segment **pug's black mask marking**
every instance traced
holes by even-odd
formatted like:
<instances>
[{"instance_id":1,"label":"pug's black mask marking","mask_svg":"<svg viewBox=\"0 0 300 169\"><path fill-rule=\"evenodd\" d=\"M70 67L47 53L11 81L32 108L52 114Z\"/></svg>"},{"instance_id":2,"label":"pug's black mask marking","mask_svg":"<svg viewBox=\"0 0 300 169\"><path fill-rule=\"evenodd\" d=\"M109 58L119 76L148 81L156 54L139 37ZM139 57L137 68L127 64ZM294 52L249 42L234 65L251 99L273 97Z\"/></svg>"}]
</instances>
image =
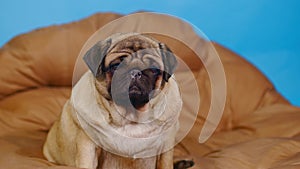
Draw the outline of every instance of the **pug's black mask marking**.
<instances>
[{"instance_id":1,"label":"pug's black mask marking","mask_svg":"<svg viewBox=\"0 0 300 169\"><path fill-rule=\"evenodd\" d=\"M144 106L153 96L157 81L160 76L162 76L162 72L159 68L147 66L145 68L138 66L134 66L130 64L126 59L118 66L117 70L115 67L118 65L112 65L108 73L111 74L113 81L111 85L109 85L108 90L112 96L112 88L117 92L113 98L116 103L123 106L127 107L131 105L135 108L138 109Z\"/></svg>"}]
</instances>

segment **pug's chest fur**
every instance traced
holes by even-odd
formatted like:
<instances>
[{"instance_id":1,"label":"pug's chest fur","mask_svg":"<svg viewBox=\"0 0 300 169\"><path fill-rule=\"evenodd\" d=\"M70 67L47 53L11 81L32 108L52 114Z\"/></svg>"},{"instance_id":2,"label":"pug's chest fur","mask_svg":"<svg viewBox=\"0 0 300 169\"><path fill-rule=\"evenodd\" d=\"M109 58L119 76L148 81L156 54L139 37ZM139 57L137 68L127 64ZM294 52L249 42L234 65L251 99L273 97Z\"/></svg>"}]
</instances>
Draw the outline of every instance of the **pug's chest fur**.
<instances>
[{"instance_id":1,"label":"pug's chest fur","mask_svg":"<svg viewBox=\"0 0 300 169\"><path fill-rule=\"evenodd\" d=\"M153 145L144 146L149 143L142 141L143 137L145 139L148 137L160 135L165 129L167 125L163 123L158 121L154 121L151 123L140 123L134 122L123 116L118 114L119 118L122 119L122 125L116 125L112 123L110 124L114 131L121 135L129 137L141 139L139 143L133 145L131 141L119 139L110 140L115 143L112 143L120 148L118 149L123 149L122 146L129 147L133 151L128 153L130 154L135 151L135 149L142 146L145 147L153 148ZM130 157L126 157L118 155L102 149L99 155L98 160L98 169L105 169L109 168L116 169L138 169L142 168L151 169L157 169L174 168L171 166L167 167L162 161L164 161L160 159L166 154L173 154L172 150L169 150L169 152L166 152L159 155L147 157L140 158ZM152 144L161 145L154 148L159 150L160 148L164 144L161 139L156 139L154 144L152 141ZM147 148L144 150L148 152ZM168 155L171 157L173 155Z\"/></svg>"},{"instance_id":2,"label":"pug's chest fur","mask_svg":"<svg viewBox=\"0 0 300 169\"><path fill-rule=\"evenodd\" d=\"M119 112L111 112L109 116L110 118L110 124L115 130L117 132L121 134L129 137L140 138L148 137L152 135L157 135L161 133L163 131L164 127L164 122L159 120L154 116L159 116L159 112L158 114L155 110L147 110L142 112L138 112L135 110L129 111L121 108L117 108Z\"/></svg>"},{"instance_id":3,"label":"pug's chest fur","mask_svg":"<svg viewBox=\"0 0 300 169\"><path fill-rule=\"evenodd\" d=\"M99 155L99 160L98 169L105 169L109 168L120 169L141 169L139 168L153 169L160 168L158 167L157 166L158 162L158 158L156 156L147 158L140 158L136 159L132 158L128 158L116 155L108 152L104 150L102 150L100 156Z\"/></svg>"},{"instance_id":4,"label":"pug's chest fur","mask_svg":"<svg viewBox=\"0 0 300 169\"><path fill-rule=\"evenodd\" d=\"M155 122L153 123L155 124L139 123L133 122L129 120L123 120L124 124L117 126L111 123L111 127L113 127L115 132L126 137L139 138L141 141L133 145L131 140L124 140L116 138L113 140L111 140L115 146L116 145L119 149L124 149L121 147L128 147L133 152L128 152L126 153L131 154L136 151L136 148L142 147L146 147L143 151L147 151L148 147L153 148L152 144L159 145L154 147L158 150L166 143L161 140L163 139L157 139L151 144L147 142L142 141L142 139L147 139L147 137L160 135L165 129L167 125L163 125L163 123ZM159 155L152 156L148 157L139 158L122 156L102 149L98 157L98 169L109 169L107 168L116 169L139 169L143 168L150 169L158 169L173 168L173 166L166 166L162 159L163 159L166 153L169 157L173 156L168 154L173 154L172 149ZM168 145L174 143L171 141ZM163 137L170 137L168 135ZM172 140L170 138L166 140ZM150 144L147 146L144 144Z\"/></svg>"},{"instance_id":5,"label":"pug's chest fur","mask_svg":"<svg viewBox=\"0 0 300 169\"><path fill-rule=\"evenodd\" d=\"M145 138L150 136L148 135L155 135L160 134L163 129L163 127L158 125L140 124L136 123L130 123L122 126L116 127L114 128L116 129L115 131L121 134L129 137L138 138Z\"/></svg>"}]
</instances>

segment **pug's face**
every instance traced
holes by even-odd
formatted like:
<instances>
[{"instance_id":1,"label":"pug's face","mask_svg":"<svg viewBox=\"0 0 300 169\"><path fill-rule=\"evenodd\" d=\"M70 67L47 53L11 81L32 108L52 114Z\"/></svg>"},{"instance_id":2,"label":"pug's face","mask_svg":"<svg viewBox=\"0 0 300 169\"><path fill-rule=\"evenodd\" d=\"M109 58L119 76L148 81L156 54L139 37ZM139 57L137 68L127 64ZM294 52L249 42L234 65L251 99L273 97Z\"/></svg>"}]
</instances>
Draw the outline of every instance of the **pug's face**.
<instances>
[{"instance_id":1,"label":"pug's face","mask_svg":"<svg viewBox=\"0 0 300 169\"><path fill-rule=\"evenodd\" d=\"M173 73L177 64L176 58L175 57L167 46L147 36L138 34L126 37L112 44L113 39L108 39L100 42L90 49L87 53L84 59L98 80L104 79L107 92L111 99L117 104L124 107L128 107L132 106L136 109L142 109L163 87ZM89 65L90 61L97 62L96 68ZM95 60L95 57L103 58ZM88 57L93 57L89 59Z\"/></svg>"}]
</instances>

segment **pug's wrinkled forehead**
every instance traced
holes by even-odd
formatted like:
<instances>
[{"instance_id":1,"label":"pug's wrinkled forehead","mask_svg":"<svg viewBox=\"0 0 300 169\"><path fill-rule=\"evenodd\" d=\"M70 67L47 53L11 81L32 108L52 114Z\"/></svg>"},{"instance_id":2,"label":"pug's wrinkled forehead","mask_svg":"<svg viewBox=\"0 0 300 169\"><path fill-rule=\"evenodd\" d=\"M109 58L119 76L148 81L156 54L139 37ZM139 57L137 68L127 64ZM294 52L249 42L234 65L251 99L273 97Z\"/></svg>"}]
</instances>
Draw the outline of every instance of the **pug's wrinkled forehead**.
<instances>
[{"instance_id":1,"label":"pug's wrinkled forehead","mask_svg":"<svg viewBox=\"0 0 300 169\"><path fill-rule=\"evenodd\" d=\"M87 51L83 58L83 59L95 77L100 77L104 74L105 70L115 59L119 59L118 62L125 58L128 60L137 58L141 60L145 65L154 63L158 63L158 65L153 65L157 68L164 71L163 78L167 83L168 80L174 72L177 66L177 61L175 56L168 46L162 43L147 35L138 33L118 33L111 36L104 40L99 41L92 47Z\"/></svg>"},{"instance_id":2,"label":"pug's wrinkled forehead","mask_svg":"<svg viewBox=\"0 0 300 169\"><path fill-rule=\"evenodd\" d=\"M148 55L149 57L147 58L153 57L157 57L157 60L161 60L160 57L159 43L150 37L148 37L144 35L139 34L135 34L133 35L125 38L112 44L110 48L108 49L107 56L110 56L105 58L105 61L104 66L108 66L112 61L118 58L123 56L130 57L130 59L138 58L139 59L146 59ZM160 66L163 66L163 63L161 61Z\"/></svg>"}]
</instances>

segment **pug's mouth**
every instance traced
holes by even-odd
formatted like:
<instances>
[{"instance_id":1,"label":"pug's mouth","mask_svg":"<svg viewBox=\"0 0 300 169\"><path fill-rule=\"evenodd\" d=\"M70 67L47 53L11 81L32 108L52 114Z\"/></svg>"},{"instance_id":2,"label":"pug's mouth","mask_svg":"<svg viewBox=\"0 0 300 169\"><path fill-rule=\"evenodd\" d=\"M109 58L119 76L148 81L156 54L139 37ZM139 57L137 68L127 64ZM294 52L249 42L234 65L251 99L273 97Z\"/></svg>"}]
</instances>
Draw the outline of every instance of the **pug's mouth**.
<instances>
[{"instance_id":1,"label":"pug's mouth","mask_svg":"<svg viewBox=\"0 0 300 169\"><path fill-rule=\"evenodd\" d=\"M142 107L149 102L150 98L151 98L149 94L151 93L149 92L148 92L136 83L134 83L129 86L129 98L131 103L134 108L138 109Z\"/></svg>"},{"instance_id":2,"label":"pug's mouth","mask_svg":"<svg viewBox=\"0 0 300 169\"><path fill-rule=\"evenodd\" d=\"M142 91L140 87L136 85L133 85L129 87L129 95L141 95L142 93Z\"/></svg>"}]
</instances>

